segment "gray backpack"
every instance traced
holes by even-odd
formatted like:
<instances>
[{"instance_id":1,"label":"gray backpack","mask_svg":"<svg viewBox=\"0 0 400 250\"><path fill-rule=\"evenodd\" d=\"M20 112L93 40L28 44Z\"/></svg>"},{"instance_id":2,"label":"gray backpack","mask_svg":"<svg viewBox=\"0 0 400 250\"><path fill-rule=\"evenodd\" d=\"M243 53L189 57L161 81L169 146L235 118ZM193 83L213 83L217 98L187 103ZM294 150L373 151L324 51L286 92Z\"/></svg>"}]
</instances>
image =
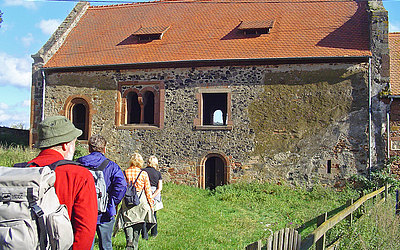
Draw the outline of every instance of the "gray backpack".
<instances>
[{"instance_id":1,"label":"gray backpack","mask_svg":"<svg viewBox=\"0 0 400 250\"><path fill-rule=\"evenodd\" d=\"M35 249L39 250L50 249L68 249L72 246L74 239L72 225L69 218L66 205L61 205L55 191L54 185L56 178L54 170L51 165L44 167L26 167L22 168L14 167L0 167L0 249Z\"/></svg>"},{"instance_id":2,"label":"gray backpack","mask_svg":"<svg viewBox=\"0 0 400 250\"><path fill-rule=\"evenodd\" d=\"M99 213L103 213L106 212L107 207L108 203L108 197L107 188L105 180L103 171L106 167L110 161L109 159L105 159L101 164L101 165L96 168L94 168L83 166L85 167L92 173L95 183L96 192L97 196L98 210Z\"/></svg>"}]
</instances>

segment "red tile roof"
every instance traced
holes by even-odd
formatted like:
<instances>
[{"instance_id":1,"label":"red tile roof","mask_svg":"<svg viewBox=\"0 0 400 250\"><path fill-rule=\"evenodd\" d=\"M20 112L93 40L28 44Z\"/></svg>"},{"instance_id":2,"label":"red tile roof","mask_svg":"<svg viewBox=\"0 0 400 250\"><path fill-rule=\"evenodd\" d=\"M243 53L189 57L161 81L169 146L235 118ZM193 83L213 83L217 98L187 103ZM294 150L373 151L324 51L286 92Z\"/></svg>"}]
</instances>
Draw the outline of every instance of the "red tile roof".
<instances>
[{"instance_id":1,"label":"red tile roof","mask_svg":"<svg viewBox=\"0 0 400 250\"><path fill-rule=\"evenodd\" d=\"M291 1L279 0L270 2L260 1L222 1L210 0L208 1L164 1L103 6L90 6L55 55L46 63L44 67L63 67L126 64L179 61L239 59L280 58L367 56L371 54L369 50L369 27L365 1L330 1L326 0L306 1ZM237 30L242 20L275 20L271 33L253 37L247 37ZM136 43L131 34L143 27L169 27L161 39L145 43Z\"/></svg>"},{"instance_id":2,"label":"red tile roof","mask_svg":"<svg viewBox=\"0 0 400 250\"><path fill-rule=\"evenodd\" d=\"M391 94L394 95L400 95L400 32L395 32L397 33L389 33L389 39L390 61L390 78Z\"/></svg>"}]
</instances>

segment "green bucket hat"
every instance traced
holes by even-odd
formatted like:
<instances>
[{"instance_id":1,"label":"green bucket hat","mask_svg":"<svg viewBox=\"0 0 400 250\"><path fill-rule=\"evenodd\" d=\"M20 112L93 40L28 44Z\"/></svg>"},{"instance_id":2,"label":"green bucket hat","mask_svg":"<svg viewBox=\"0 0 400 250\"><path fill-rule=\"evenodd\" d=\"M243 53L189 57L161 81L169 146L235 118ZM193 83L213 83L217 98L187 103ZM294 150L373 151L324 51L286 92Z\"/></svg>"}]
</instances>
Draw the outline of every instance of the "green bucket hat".
<instances>
[{"instance_id":1,"label":"green bucket hat","mask_svg":"<svg viewBox=\"0 0 400 250\"><path fill-rule=\"evenodd\" d=\"M82 135L82 131L76 128L72 122L64 116L53 116L45 119L40 123L39 122L38 131L39 137L38 142L36 146L38 148L46 148L57 145L61 143L69 142Z\"/></svg>"}]
</instances>

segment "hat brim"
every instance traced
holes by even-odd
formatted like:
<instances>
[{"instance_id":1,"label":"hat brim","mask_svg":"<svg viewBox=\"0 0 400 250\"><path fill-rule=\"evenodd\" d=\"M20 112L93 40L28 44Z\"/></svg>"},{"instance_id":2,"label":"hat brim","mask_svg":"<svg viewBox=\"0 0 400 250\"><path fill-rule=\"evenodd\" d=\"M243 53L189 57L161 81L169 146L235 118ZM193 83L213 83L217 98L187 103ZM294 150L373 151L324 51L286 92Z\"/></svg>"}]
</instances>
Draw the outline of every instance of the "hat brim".
<instances>
[{"instance_id":1,"label":"hat brim","mask_svg":"<svg viewBox=\"0 0 400 250\"><path fill-rule=\"evenodd\" d=\"M44 148L48 148L59 144L68 142L72 141L82 135L83 131L79 129L75 128L74 129L74 130L66 134L56 137L48 138L38 142L36 145L35 143L35 147L40 149Z\"/></svg>"}]
</instances>

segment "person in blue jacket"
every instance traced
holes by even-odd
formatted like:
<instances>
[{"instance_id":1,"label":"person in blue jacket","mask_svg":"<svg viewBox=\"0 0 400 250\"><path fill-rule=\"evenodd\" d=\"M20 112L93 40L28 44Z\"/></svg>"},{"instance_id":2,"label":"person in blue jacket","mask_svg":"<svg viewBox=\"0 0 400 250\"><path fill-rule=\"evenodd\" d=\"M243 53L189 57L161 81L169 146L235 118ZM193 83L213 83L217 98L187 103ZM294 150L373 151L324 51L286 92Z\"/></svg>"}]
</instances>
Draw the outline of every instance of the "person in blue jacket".
<instances>
[{"instance_id":1,"label":"person in blue jacket","mask_svg":"<svg viewBox=\"0 0 400 250\"><path fill-rule=\"evenodd\" d=\"M109 161L109 162L103 171L105 182L107 187L108 199L108 203L106 211L98 214L96 231L98 236L99 249L112 249L112 235L115 222L116 209L118 204L120 203L124 196L126 191L127 185L124 175L120 167L114 161ZM88 140L90 154L79 158L77 161L87 167L92 168L96 168L100 166L103 161L107 159L104 155L106 151L106 139L100 135L94 135ZM93 241L92 250L95 243Z\"/></svg>"}]
</instances>

